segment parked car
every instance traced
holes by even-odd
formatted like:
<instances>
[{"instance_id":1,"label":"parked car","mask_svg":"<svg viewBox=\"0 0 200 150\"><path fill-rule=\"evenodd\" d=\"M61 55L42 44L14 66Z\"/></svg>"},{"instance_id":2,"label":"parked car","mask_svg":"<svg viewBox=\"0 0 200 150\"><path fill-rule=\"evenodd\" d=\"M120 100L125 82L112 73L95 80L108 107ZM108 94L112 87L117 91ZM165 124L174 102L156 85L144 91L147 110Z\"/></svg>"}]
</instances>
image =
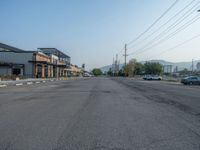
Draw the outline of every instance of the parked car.
<instances>
[{"instance_id":1,"label":"parked car","mask_svg":"<svg viewBox=\"0 0 200 150\"><path fill-rule=\"evenodd\" d=\"M93 77L93 75L89 73L85 73L84 72L83 77Z\"/></svg>"},{"instance_id":2,"label":"parked car","mask_svg":"<svg viewBox=\"0 0 200 150\"><path fill-rule=\"evenodd\" d=\"M184 78L181 80L181 84L182 83L186 85L189 85L187 84L192 85L200 85L200 77L196 76L189 76Z\"/></svg>"},{"instance_id":3,"label":"parked car","mask_svg":"<svg viewBox=\"0 0 200 150\"><path fill-rule=\"evenodd\" d=\"M146 75L142 78L145 80L162 80L162 77L157 75Z\"/></svg>"}]
</instances>

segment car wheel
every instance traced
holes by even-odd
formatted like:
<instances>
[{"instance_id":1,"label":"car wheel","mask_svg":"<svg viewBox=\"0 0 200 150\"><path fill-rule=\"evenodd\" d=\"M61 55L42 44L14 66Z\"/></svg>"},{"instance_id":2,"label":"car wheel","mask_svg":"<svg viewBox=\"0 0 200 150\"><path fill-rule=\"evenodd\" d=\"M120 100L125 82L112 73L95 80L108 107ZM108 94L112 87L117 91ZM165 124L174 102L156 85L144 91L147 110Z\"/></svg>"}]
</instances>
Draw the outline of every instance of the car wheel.
<instances>
[{"instance_id":1,"label":"car wheel","mask_svg":"<svg viewBox=\"0 0 200 150\"><path fill-rule=\"evenodd\" d=\"M194 83L190 82L189 81L189 85L192 85Z\"/></svg>"}]
</instances>

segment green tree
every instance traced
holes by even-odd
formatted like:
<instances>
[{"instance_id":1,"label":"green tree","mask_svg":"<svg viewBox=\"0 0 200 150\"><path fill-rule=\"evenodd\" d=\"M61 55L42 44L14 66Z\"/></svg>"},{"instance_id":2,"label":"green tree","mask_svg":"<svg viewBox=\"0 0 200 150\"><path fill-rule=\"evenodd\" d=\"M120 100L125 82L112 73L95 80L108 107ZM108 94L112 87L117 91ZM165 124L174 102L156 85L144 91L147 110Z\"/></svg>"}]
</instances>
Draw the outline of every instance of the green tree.
<instances>
[{"instance_id":1,"label":"green tree","mask_svg":"<svg viewBox=\"0 0 200 150\"><path fill-rule=\"evenodd\" d=\"M110 67L109 70L107 73L107 75L112 76L112 69Z\"/></svg>"},{"instance_id":2,"label":"green tree","mask_svg":"<svg viewBox=\"0 0 200 150\"><path fill-rule=\"evenodd\" d=\"M120 69L118 73L118 76L124 76L124 70L122 69Z\"/></svg>"},{"instance_id":3,"label":"green tree","mask_svg":"<svg viewBox=\"0 0 200 150\"><path fill-rule=\"evenodd\" d=\"M187 68L183 68L185 69L179 72L181 76L182 75L186 75L190 73L190 72Z\"/></svg>"},{"instance_id":4,"label":"green tree","mask_svg":"<svg viewBox=\"0 0 200 150\"><path fill-rule=\"evenodd\" d=\"M144 65L144 70L146 74L153 74L158 75L162 74L163 70L163 66L159 63L153 62L146 62Z\"/></svg>"},{"instance_id":5,"label":"green tree","mask_svg":"<svg viewBox=\"0 0 200 150\"><path fill-rule=\"evenodd\" d=\"M136 75L140 75L144 73L144 65L136 61L138 60L134 59L131 59L124 69L125 76L127 76L132 77Z\"/></svg>"},{"instance_id":6,"label":"green tree","mask_svg":"<svg viewBox=\"0 0 200 150\"><path fill-rule=\"evenodd\" d=\"M99 76L103 74L102 73L101 69L97 68L94 68L92 71L92 72L95 76Z\"/></svg>"},{"instance_id":7,"label":"green tree","mask_svg":"<svg viewBox=\"0 0 200 150\"><path fill-rule=\"evenodd\" d=\"M144 65L142 63L136 62L135 64L134 75L142 75L144 72Z\"/></svg>"}]
</instances>

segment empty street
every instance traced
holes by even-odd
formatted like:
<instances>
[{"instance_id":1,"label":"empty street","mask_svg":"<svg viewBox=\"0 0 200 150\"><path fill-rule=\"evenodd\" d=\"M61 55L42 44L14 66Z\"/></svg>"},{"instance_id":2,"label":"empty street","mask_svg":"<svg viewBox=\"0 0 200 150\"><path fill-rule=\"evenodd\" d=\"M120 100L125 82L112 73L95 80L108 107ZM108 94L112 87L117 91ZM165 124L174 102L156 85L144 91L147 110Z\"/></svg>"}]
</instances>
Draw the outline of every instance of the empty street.
<instances>
[{"instance_id":1,"label":"empty street","mask_svg":"<svg viewBox=\"0 0 200 150\"><path fill-rule=\"evenodd\" d=\"M17 86L12 86L4 88L0 88L0 150L200 150L200 86L185 86L178 83L173 83L161 81L146 81L124 78L119 78L95 77L93 78L83 78L65 81L58 81L38 84Z\"/></svg>"}]
</instances>

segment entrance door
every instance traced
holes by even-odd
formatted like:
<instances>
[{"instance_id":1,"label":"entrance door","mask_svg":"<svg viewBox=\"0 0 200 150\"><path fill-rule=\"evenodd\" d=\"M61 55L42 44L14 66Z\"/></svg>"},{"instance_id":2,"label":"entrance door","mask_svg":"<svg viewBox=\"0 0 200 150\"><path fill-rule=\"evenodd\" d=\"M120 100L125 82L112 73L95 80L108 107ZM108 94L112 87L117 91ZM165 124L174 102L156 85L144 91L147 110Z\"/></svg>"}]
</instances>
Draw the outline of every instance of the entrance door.
<instances>
[{"instance_id":1,"label":"entrance door","mask_svg":"<svg viewBox=\"0 0 200 150\"><path fill-rule=\"evenodd\" d=\"M42 78L42 65L41 64L37 64L37 76L38 78Z\"/></svg>"}]
</instances>

